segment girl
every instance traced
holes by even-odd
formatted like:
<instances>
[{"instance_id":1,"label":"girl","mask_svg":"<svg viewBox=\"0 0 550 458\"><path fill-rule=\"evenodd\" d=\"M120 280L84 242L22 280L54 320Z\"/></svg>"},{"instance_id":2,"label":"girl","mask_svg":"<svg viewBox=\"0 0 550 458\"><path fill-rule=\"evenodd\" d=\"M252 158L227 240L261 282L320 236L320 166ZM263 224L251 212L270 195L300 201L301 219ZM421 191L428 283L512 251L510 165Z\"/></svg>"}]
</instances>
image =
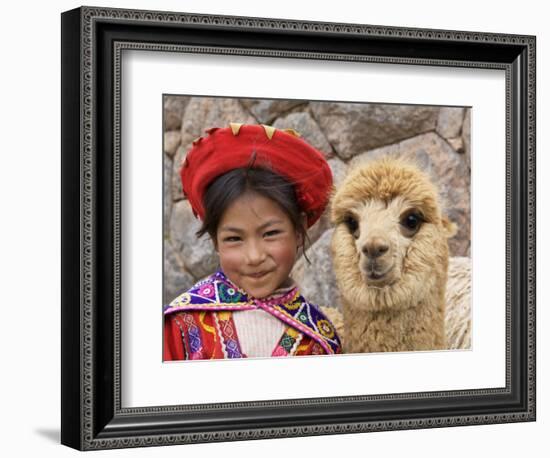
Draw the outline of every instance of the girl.
<instances>
[{"instance_id":1,"label":"girl","mask_svg":"<svg viewBox=\"0 0 550 458\"><path fill-rule=\"evenodd\" d=\"M326 207L332 185L331 170L322 154L304 141L292 130L277 130L270 126L231 124L229 128L215 128L207 130L208 136L195 141L181 169L183 189L196 216L203 221L197 236L208 233L219 256L220 270L196 284L165 307L164 360L204 359L335 354L341 352L341 344L333 325L317 306L306 301L289 275L307 236L306 230L317 221Z\"/></svg>"}]
</instances>

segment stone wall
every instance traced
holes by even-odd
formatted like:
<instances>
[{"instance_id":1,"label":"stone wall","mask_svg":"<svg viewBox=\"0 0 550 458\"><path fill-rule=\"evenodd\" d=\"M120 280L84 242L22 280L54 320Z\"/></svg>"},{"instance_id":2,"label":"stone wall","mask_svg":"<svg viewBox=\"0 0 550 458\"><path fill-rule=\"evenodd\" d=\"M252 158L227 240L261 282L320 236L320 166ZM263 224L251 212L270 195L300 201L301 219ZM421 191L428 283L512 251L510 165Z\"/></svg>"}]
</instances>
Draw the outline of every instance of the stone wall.
<instances>
[{"instance_id":1,"label":"stone wall","mask_svg":"<svg viewBox=\"0 0 550 458\"><path fill-rule=\"evenodd\" d=\"M458 234L449 241L451 256L470 256L470 112L469 108L380 104L320 102L175 96L165 96L164 103L164 297L165 304L201 278L213 272L217 266L217 256L207 235L198 240L194 234L200 226L183 195L179 178L179 168L193 141L211 127L226 127L231 122L268 124L278 128L292 128L298 131L304 139L324 153L332 169L336 187L340 184L350 169L370 159L388 155L410 158L431 175L438 187L444 204L444 211L459 228ZM309 231L311 245L307 252L310 264L301 257L296 264L292 275L300 285L305 297L317 304L340 308L340 300L334 277L330 255L331 224L326 213Z\"/></svg>"}]
</instances>

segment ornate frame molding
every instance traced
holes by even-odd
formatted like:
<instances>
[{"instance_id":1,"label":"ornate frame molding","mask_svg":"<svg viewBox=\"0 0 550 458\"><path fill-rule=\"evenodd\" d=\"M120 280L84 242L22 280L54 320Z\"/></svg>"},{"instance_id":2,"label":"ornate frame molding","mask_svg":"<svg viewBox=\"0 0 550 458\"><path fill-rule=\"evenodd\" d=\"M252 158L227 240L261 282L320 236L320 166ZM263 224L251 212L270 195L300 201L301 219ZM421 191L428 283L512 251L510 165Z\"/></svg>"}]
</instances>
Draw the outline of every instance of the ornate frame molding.
<instances>
[{"instance_id":1,"label":"ornate frame molding","mask_svg":"<svg viewBox=\"0 0 550 458\"><path fill-rule=\"evenodd\" d=\"M313 22L83 7L63 14L63 152L63 294L62 443L82 450L374 431L526 421L535 420L535 46L535 37L529 36ZM500 69L506 71L507 244L506 263L507 282L506 303L506 388L494 389L276 401L122 409L120 399L120 128L121 52L126 49L335 60ZM263 33L274 43L272 35L307 38L322 48L324 38L356 37L363 43L374 40L369 54L278 49L246 46L223 46L164 42L158 32L150 43L134 39L142 31L158 25L168 26L174 35L206 31L235 34L246 41L249 34ZM185 417L195 413L223 412L228 421L238 426L237 411L244 409L259 409L277 414L281 409L306 409L310 406L326 406L334 411L333 421L325 420L316 425L270 423L257 428L213 426L198 432ZM368 419L368 413L355 406L369 402L418 403L432 400L433 415L408 418ZM509 406L505 413L478 410L475 399L495 401L506 399ZM462 414L437 410L437 400L461 400L470 412ZM419 56L403 55L391 42L414 44L419 50ZM111 163L97 153L101 140L112 146ZM108 254L108 273L102 273L96 257L99 252ZM98 306L109 297L111 318L104 324L104 312ZM445 45L450 57L443 59L434 57L433 48ZM98 122L100 110L113 108L112 120ZM102 212L107 203L112 215L109 219ZM106 175L115 177L105 191ZM464 54L464 49L472 49L475 60ZM104 345L103 340L110 332L113 340ZM112 356L112 369L106 369ZM78 332L65 330L77 326Z\"/></svg>"}]
</instances>

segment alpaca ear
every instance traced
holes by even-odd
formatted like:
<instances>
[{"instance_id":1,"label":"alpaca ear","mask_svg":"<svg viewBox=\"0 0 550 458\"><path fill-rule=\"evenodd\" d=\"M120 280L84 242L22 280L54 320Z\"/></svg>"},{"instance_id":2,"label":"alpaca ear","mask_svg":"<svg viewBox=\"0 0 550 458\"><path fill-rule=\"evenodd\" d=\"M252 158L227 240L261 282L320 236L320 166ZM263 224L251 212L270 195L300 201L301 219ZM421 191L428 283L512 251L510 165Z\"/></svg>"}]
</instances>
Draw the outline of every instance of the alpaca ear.
<instances>
[{"instance_id":1,"label":"alpaca ear","mask_svg":"<svg viewBox=\"0 0 550 458\"><path fill-rule=\"evenodd\" d=\"M457 227L455 223L450 221L447 216L443 216L442 219L442 225L445 231L445 234L447 238L451 238L455 236L457 233Z\"/></svg>"}]
</instances>

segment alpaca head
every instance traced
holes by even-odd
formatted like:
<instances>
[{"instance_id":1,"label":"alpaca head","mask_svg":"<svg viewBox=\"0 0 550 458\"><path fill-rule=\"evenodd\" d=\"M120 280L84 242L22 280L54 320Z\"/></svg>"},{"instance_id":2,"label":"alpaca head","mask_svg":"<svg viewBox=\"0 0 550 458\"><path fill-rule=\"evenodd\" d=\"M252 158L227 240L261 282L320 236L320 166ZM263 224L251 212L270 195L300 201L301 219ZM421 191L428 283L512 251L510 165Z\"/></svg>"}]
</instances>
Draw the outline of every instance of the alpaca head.
<instances>
[{"instance_id":1,"label":"alpaca head","mask_svg":"<svg viewBox=\"0 0 550 458\"><path fill-rule=\"evenodd\" d=\"M440 282L440 275L446 276L448 257L447 238L454 235L455 227L441 213L437 190L427 175L413 165L394 159L382 159L358 168L351 172L334 195L332 200L331 217L335 227L332 244L335 272L343 295L353 296L352 302L378 308L386 306L396 308L409 296L416 297ZM378 299L372 302L373 295L377 295Z\"/></svg>"}]
</instances>

